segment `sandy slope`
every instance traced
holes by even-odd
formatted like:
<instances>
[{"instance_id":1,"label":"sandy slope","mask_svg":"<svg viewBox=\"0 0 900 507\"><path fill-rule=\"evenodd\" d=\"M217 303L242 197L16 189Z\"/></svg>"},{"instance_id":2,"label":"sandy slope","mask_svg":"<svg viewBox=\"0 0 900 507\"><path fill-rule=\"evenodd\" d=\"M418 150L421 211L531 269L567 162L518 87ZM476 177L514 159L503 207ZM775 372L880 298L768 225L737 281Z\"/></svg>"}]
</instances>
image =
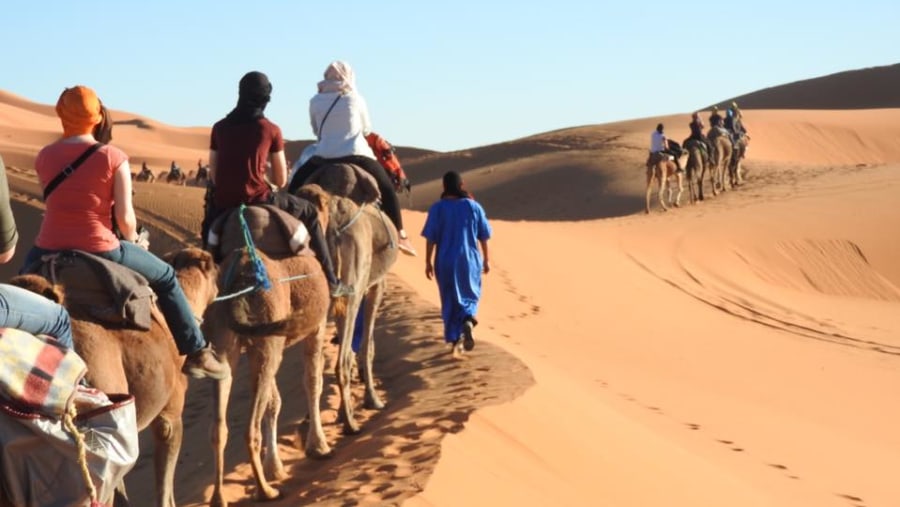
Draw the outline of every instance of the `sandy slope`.
<instances>
[{"instance_id":1,"label":"sandy slope","mask_svg":"<svg viewBox=\"0 0 900 507\"><path fill-rule=\"evenodd\" d=\"M893 477L900 464L898 389L900 385L900 263L900 215L893 203L900 189L900 111L747 111L752 136L747 186L695 206L643 217L643 160L648 132L661 120L676 140L687 135L684 117L654 118L564 130L460 152L422 155L406 169L416 184L413 207L405 216L410 233L419 232L444 170L459 169L494 221L493 270L487 277L477 347L467 361L450 361L441 342L436 287L424 278L424 259L400 258L391 278L391 292L379 329L377 374L389 404L384 412L362 411L366 431L355 437L341 436L334 425L336 392L327 390L325 420L337 456L323 463L304 459L296 435L303 414L297 354L291 354L279 376L285 401L280 440L293 476L281 485L287 496L273 505L407 505L828 506L895 506L900 502L900 489ZM40 214L27 200L38 192L26 162L57 128L45 108L0 96L0 154L17 162L12 180L24 250ZM195 240L202 196L200 189L139 183L135 200L161 251ZM187 433L178 472L179 503L202 503L211 477L208 386L193 382L186 412ZM200 129L176 129L135 116L115 134L130 153L166 162L172 150L203 151ZM248 381L244 368L238 370L228 460L228 494L235 500L251 496L253 487L242 444ZM138 505L150 505L152 467L149 453L127 480Z\"/></svg>"}]
</instances>

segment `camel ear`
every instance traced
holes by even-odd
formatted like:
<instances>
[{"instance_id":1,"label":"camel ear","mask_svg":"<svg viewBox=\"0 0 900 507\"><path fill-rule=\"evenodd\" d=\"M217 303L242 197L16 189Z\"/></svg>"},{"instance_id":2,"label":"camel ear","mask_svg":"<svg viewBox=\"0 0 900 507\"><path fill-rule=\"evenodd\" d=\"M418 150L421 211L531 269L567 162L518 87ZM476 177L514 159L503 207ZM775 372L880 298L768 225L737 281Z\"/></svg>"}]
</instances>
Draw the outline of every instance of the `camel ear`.
<instances>
[{"instance_id":1,"label":"camel ear","mask_svg":"<svg viewBox=\"0 0 900 507\"><path fill-rule=\"evenodd\" d=\"M39 275L33 274L17 275L9 280L9 284L31 291L61 305L64 304L64 293L61 285L55 285L45 278Z\"/></svg>"}]
</instances>

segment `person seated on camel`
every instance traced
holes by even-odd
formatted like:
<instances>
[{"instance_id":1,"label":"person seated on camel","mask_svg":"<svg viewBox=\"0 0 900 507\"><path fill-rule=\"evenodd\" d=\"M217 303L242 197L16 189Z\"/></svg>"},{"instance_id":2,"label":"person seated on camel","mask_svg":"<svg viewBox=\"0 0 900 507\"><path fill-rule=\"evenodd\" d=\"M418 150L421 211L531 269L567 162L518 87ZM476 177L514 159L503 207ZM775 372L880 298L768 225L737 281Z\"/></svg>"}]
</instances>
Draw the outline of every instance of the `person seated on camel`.
<instances>
[{"instance_id":1,"label":"person seated on camel","mask_svg":"<svg viewBox=\"0 0 900 507\"><path fill-rule=\"evenodd\" d=\"M718 128L723 126L723 120L722 116L717 112L719 111L717 106L713 106L712 111L709 118L710 127L711 129Z\"/></svg>"},{"instance_id":2,"label":"person seated on camel","mask_svg":"<svg viewBox=\"0 0 900 507\"><path fill-rule=\"evenodd\" d=\"M133 206L131 174L127 155L119 148L98 142L93 131L103 118L100 100L93 90L85 86L76 86L62 91L56 106L63 130L62 138L44 147L36 156L35 167L41 186L45 188L77 159L87 156L46 198L44 216L33 246L26 257L26 267L40 260L41 256L65 250L81 250L125 266L144 276L157 296L157 303L174 338L180 354L187 356L182 371L196 378L224 379L230 374L228 366L218 360L201 332L172 267L149 251L139 235ZM113 231L114 219L118 226L122 240Z\"/></svg>"},{"instance_id":3,"label":"person seated on camel","mask_svg":"<svg viewBox=\"0 0 900 507\"><path fill-rule=\"evenodd\" d=\"M698 112L694 112L689 126L691 133L688 140L695 140L701 143L703 149L709 157L710 150L703 132L705 127L700 117ZM687 144L687 140L684 143Z\"/></svg>"},{"instance_id":4,"label":"person seated on camel","mask_svg":"<svg viewBox=\"0 0 900 507\"><path fill-rule=\"evenodd\" d=\"M651 134L650 157L650 163L657 163L662 157L671 156L674 160L678 171L682 170L679 160L679 153L674 152L669 148L670 143L664 134L664 125L660 122Z\"/></svg>"},{"instance_id":5,"label":"person seated on camel","mask_svg":"<svg viewBox=\"0 0 900 507\"><path fill-rule=\"evenodd\" d=\"M316 155L297 168L287 190L292 193L303 184L323 163L346 163L358 166L373 176L377 183L381 196L383 209L398 230L400 239L398 247L405 254L415 256L416 252L403 226L400 203L391 178L376 158L365 137L372 129L367 105L362 95L356 90L355 77L352 69L346 62L334 61L326 68L323 80L318 83L318 92L310 101L309 113L312 129L317 138Z\"/></svg>"},{"instance_id":6,"label":"person seated on camel","mask_svg":"<svg viewBox=\"0 0 900 507\"><path fill-rule=\"evenodd\" d=\"M336 275L316 206L309 201L283 191L277 191L287 183L287 171L284 150L284 141L280 127L265 117L264 110L271 98L272 86L266 74L254 71L244 75L239 82L239 95L236 107L223 119L214 124L211 132L208 176L211 184L202 231L204 246L207 242L209 229L217 216L241 205L271 204L295 217L304 224L310 236L309 245L322 266L333 298L343 297L353 293L353 288L343 283Z\"/></svg>"}]
</instances>

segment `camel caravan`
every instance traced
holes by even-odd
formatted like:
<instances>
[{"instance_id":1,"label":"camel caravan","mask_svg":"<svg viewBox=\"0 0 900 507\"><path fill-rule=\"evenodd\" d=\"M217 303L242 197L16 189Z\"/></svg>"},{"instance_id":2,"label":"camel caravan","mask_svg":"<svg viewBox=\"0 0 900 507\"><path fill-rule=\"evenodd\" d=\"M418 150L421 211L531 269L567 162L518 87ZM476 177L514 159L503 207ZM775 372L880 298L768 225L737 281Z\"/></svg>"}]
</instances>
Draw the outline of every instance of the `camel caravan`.
<instances>
[{"instance_id":1,"label":"camel caravan","mask_svg":"<svg viewBox=\"0 0 900 507\"><path fill-rule=\"evenodd\" d=\"M668 211L669 205L680 207L686 179L691 204L704 200L703 182L708 172L710 188L714 196L729 189L734 189L743 184L742 161L745 157L750 138L742 122L742 114L736 103L732 102L723 119L715 106L709 118L710 128L703 134L704 125L697 112L693 113L690 125L691 135L681 144L665 137L663 124L659 124L651 136L651 148L646 164L646 195L645 212L649 214L654 180L657 186L659 204L663 211ZM686 165L682 168L681 159L687 155Z\"/></svg>"}]
</instances>

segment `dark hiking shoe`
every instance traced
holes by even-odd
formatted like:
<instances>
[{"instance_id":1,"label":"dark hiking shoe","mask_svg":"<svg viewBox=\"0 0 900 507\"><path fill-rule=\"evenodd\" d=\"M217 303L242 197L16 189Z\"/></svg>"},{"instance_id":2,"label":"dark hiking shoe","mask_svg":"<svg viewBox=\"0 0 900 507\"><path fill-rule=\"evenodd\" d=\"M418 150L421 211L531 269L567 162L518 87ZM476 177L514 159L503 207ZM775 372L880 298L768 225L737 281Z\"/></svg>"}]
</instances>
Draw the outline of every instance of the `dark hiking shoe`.
<instances>
[{"instance_id":1,"label":"dark hiking shoe","mask_svg":"<svg viewBox=\"0 0 900 507\"><path fill-rule=\"evenodd\" d=\"M347 296L351 295L355 292L353 287L345 284L339 281L338 282L330 286L330 293L332 298L338 298Z\"/></svg>"},{"instance_id":2,"label":"dark hiking shoe","mask_svg":"<svg viewBox=\"0 0 900 507\"><path fill-rule=\"evenodd\" d=\"M472 332L474 324L471 320L465 320L463 327L463 347L465 351L471 351L475 347L475 343Z\"/></svg>"},{"instance_id":3,"label":"dark hiking shoe","mask_svg":"<svg viewBox=\"0 0 900 507\"><path fill-rule=\"evenodd\" d=\"M221 380L228 377L230 373L229 367L218 360L211 348L206 347L188 355L182 369L183 373L198 379L207 378L211 378L217 380Z\"/></svg>"}]
</instances>

